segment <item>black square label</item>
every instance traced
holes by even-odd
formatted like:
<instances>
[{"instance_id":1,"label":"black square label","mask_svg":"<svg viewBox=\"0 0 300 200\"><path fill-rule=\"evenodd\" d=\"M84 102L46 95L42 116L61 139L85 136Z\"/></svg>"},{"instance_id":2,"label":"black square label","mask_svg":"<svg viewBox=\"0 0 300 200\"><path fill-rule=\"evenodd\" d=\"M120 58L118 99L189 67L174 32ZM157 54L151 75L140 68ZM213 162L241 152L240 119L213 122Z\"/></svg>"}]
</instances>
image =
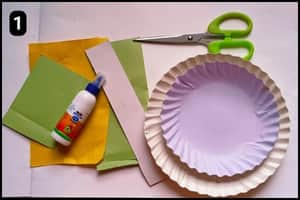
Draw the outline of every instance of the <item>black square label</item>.
<instances>
[{"instance_id":1,"label":"black square label","mask_svg":"<svg viewBox=\"0 0 300 200\"><path fill-rule=\"evenodd\" d=\"M9 19L10 33L15 36L21 36L25 34L27 30L27 18L25 12L21 11L14 11L10 13Z\"/></svg>"}]
</instances>

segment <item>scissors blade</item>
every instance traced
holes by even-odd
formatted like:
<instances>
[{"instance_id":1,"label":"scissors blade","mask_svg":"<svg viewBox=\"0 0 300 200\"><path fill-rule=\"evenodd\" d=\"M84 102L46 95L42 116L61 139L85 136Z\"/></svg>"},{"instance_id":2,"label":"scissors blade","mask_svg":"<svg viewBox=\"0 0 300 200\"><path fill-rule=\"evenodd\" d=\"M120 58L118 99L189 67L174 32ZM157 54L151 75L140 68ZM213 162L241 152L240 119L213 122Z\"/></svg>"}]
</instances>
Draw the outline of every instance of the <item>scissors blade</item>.
<instances>
[{"instance_id":1,"label":"scissors blade","mask_svg":"<svg viewBox=\"0 0 300 200\"><path fill-rule=\"evenodd\" d=\"M169 36L165 35L163 36L145 37L136 39L133 41L140 42L156 43L171 44L196 44L200 37L200 34L189 34L194 36L192 38L188 38L188 35L177 35Z\"/></svg>"},{"instance_id":2,"label":"scissors blade","mask_svg":"<svg viewBox=\"0 0 300 200\"><path fill-rule=\"evenodd\" d=\"M223 39L224 37L224 35L220 35L205 33L198 33L196 34L189 34L170 36L163 36L145 37L136 39L133 41L140 42L154 43L171 44L178 44L197 45L202 44L206 45L206 43L204 42L202 42L202 40L207 38L216 39Z\"/></svg>"}]
</instances>

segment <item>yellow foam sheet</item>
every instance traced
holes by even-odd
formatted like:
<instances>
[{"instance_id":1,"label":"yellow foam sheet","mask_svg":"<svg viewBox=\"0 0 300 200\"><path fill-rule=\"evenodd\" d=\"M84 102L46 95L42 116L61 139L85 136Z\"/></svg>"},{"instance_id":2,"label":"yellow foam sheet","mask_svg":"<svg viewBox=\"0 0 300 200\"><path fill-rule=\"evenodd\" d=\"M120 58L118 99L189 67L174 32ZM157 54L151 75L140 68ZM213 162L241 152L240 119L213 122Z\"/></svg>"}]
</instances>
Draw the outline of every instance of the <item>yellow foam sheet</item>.
<instances>
[{"instance_id":1,"label":"yellow foam sheet","mask_svg":"<svg viewBox=\"0 0 300 200\"><path fill-rule=\"evenodd\" d=\"M97 99L96 105L90 117L89 122L83 128L78 138L74 141L70 147L64 147L57 145L55 149L48 148L36 142L31 141L31 157L30 161L31 167L43 166L44 165L63 164L86 165L96 165L103 157L105 148L108 129L109 111L109 102L103 91L101 91ZM90 39L86 39L44 43L35 43L29 44L29 54L30 70L32 70L37 59L42 55L43 55L56 62L63 65L70 70L80 75L88 80L93 80L95 76L95 72L90 64L86 55L85 50L104 42L108 42L108 38L92 38Z\"/></svg>"}]
</instances>

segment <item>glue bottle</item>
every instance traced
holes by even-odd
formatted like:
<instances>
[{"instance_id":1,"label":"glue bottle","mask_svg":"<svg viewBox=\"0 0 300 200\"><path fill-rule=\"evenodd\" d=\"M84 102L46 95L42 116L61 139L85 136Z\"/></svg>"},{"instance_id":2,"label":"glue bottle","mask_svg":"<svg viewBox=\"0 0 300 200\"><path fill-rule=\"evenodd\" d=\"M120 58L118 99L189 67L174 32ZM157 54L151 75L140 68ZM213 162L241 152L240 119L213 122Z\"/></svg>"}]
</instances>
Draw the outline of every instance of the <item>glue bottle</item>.
<instances>
[{"instance_id":1,"label":"glue bottle","mask_svg":"<svg viewBox=\"0 0 300 200\"><path fill-rule=\"evenodd\" d=\"M96 79L92 82L88 83L85 89L78 92L78 93L74 98L72 102L68 107L67 110L61 118L54 129L51 134L54 140L63 145L66 146L70 145L72 141L78 134L84 123L94 107L96 102L96 98L100 90L100 89L104 82L104 77L98 73Z\"/></svg>"}]
</instances>

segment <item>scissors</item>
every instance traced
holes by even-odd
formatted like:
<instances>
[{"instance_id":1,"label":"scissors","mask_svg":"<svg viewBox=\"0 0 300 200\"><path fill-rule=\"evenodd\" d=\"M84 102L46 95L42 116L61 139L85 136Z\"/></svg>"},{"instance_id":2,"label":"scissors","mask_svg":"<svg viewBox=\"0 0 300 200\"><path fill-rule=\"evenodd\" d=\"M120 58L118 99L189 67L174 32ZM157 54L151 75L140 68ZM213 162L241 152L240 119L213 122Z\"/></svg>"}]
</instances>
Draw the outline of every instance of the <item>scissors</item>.
<instances>
[{"instance_id":1,"label":"scissors","mask_svg":"<svg viewBox=\"0 0 300 200\"><path fill-rule=\"evenodd\" d=\"M254 51L254 45L250 41L242 39L235 39L245 37L251 33L253 24L250 18L246 15L242 13L236 12L229 12L217 17L210 23L208 27L208 31L205 33L187 34L171 36L160 36L139 38L132 41L139 42L157 43L166 44L176 44L199 45L203 45L207 46L209 53L216 54L220 53L222 48L245 48L248 50L248 54L242 58L247 61L252 58ZM247 24L247 28L243 30L233 30L229 29L223 30L220 28L220 24L225 21L231 19L238 19L245 22Z\"/></svg>"}]
</instances>

